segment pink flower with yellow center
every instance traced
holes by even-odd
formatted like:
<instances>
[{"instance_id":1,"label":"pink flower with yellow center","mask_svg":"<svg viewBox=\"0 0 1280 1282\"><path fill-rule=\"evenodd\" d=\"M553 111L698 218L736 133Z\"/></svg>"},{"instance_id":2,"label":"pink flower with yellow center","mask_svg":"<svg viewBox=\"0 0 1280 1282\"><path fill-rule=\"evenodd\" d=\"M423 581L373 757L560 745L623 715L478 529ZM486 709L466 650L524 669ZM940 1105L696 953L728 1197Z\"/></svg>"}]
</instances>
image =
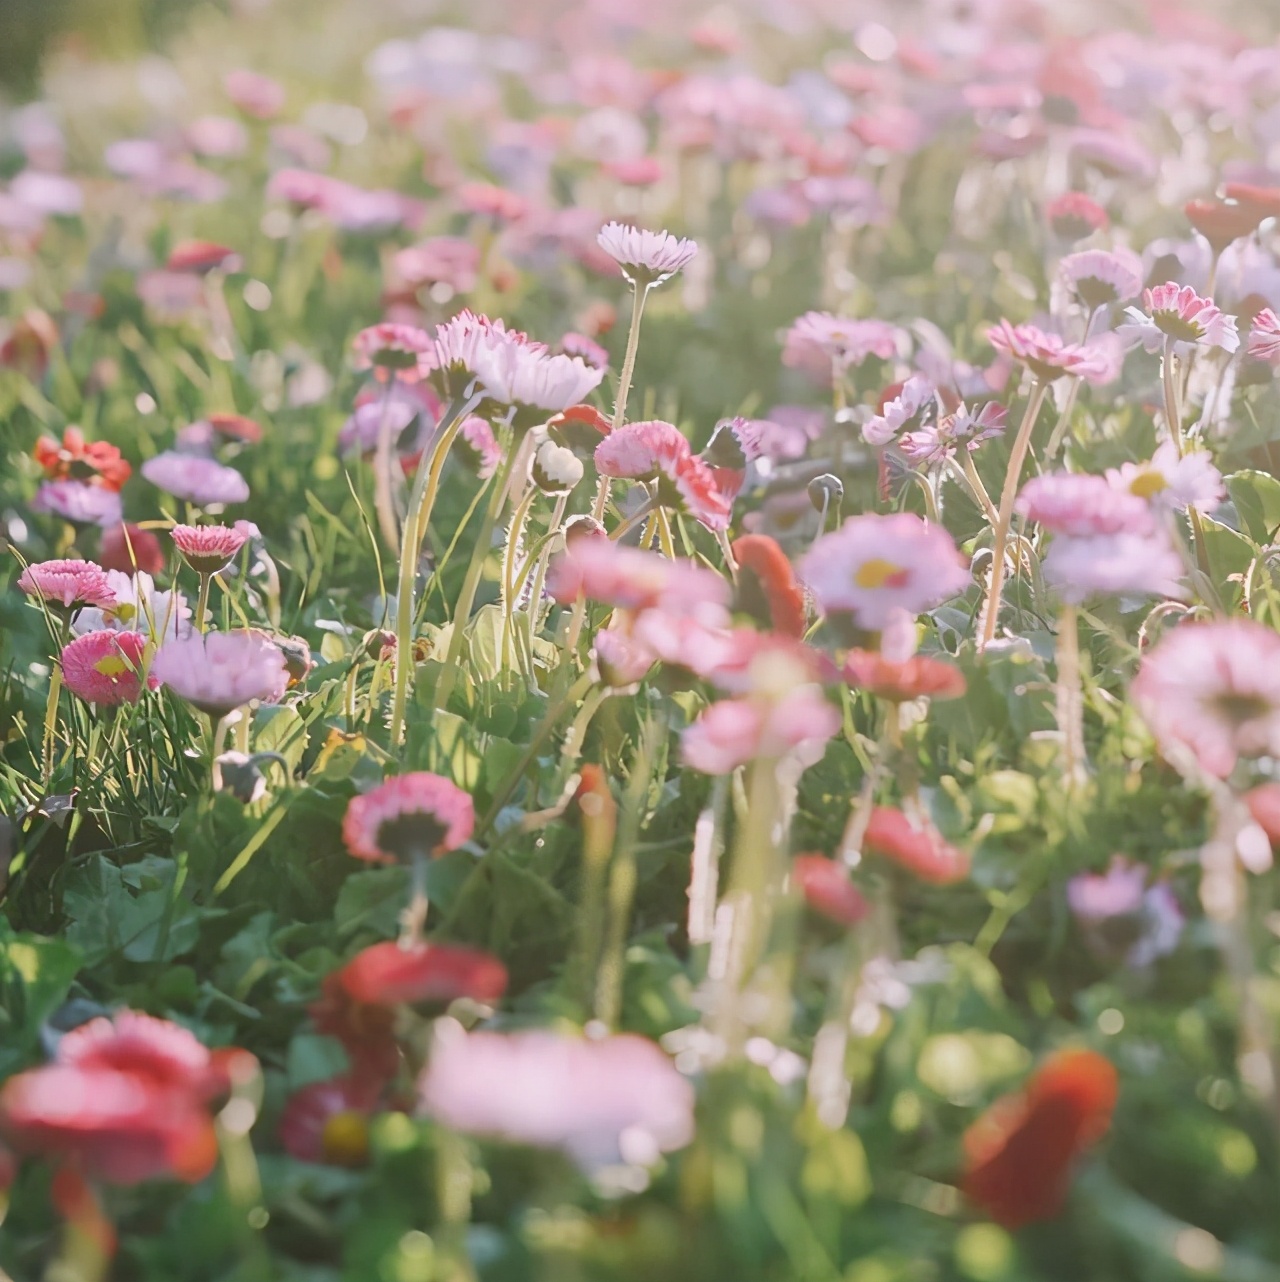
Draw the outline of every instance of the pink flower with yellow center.
<instances>
[{"instance_id":1,"label":"pink flower with yellow center","mask_svg":"<svg viewBox=\"0 0 1280 1282\"><path fill-rule=\"evenodd\" d=\"M72 693L94 705L111 707L137 702L142 692L147 635L139 632L96 631L80 636L64 647L60 659L65 683ZM154 690L158 682L151 676L145 684Z\"/></svg>"},{"instance_id":2,"label":"pink flower with yellow center","mask_svg":"<svg viewBox=\"0 0 1280 1282\"><path fill-rule=\"evenodd\" d=\"M219 718L252 701L275 702L285 693L289 679L284 657L280 649L261 633L247 630L203 634L197 633L167 641L156 654L152 664L152 675L175 694L209 716Z\"/></svg>"},{"instance_id":3,"label":"pink flower with yellow center","mask_svg":"<svg viewBox=\"0 0 1280 1282\"><path fill-rule=\"evenodd\" d=\"M1166 441L1159 446L1150 460L1142 463L1126 463L1106 473L1106 479L1114 489L1134 495L1147 501L1153 508L1182 511L1192 507L1203 514L1212 513L1226 498L1225 484L1209 450L1192 450L1180 456L1174 442Z\"/></svg>"}]
</instances>

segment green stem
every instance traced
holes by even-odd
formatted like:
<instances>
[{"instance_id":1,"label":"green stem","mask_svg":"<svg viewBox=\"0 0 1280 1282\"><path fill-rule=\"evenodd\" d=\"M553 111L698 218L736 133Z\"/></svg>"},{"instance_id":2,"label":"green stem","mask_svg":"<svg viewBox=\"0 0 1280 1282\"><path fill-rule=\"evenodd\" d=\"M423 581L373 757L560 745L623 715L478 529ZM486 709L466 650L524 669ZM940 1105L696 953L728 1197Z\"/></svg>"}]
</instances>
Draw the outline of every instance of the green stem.
<instances>
[{"instance_id":1,"label":"green stem","mask_svg":"<svg viewBox=\"0 0 1280 1282\"><path fill-rule=\"evenodd\" d=\"M1064 783L1068 792L1075 793L1084 782L1086 775L1086 761L1083 730L1083 703L1080 664L1077 608L1069 603L1063 606L1057 641L1056 706Z\"/></svg>"},{"instance_id":2,"label":"green stem","mask_svg":"<svg viewBox=\"0 0 1280 1282\"><path fill-rule=\"evenodd\" d=\"M383 390L377 434L374 464L375 496L375 508L381 531L388 548L394 552L400 545L401 537L398 529L392 491L393 485L391 423L388 411L391 393L395 385L395 377L389 374Z\"/></svg>"},{"instance_id":3,"label":"green stem","mask_svg":"<svg viewBox=\"0 0 1280 1282\"><path fill-rule=\"evenodd\" d=\"M620 376L611 430L616 432L624 423L628 398L633 377L642 318L649 287L632 286L632 310L624 361ZM602 521L610 489L611 478L600 475L592 512L595 520Z\"/></svg>"},{"instance_id":4,"label":"green stem","mask_svg":"<svg viewBox=\"0 0 1280 1282\"><path fill-rule=\"evenodd\" d=\"M206 619L212 575L202 571L199 576L200 582L194 620L196 629L203 634L206 630Z\"/></svg>"}]
</instances>

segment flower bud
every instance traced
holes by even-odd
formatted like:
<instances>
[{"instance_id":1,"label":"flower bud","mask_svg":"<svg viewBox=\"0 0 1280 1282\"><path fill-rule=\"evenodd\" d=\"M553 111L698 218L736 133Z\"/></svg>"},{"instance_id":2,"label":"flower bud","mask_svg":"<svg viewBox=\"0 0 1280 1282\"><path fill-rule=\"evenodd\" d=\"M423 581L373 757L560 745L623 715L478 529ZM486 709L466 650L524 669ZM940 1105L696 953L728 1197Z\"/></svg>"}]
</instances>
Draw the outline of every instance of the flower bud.
<instances>
[{"instance_id":1,"label":"flower bud","mask_svg":"<svg viewBox=\"0 0 1280 1282\"><path fill-rule=\"evenodd\" d=\"M831 473L825 473L811 480L806 491L815 510L822 513L832 508L838 510L843 500L844 488L840 479Z\"/></svg>"},{"instance_id":2,"label":"flower bud","mask_svg":"<svg viewBox=\"0 0 1280 1282\"><path fill-rule=\"evenodd\" d=\"M532 467L532 480L544 493L557 496L569 494L581 480L584 474L583 464L571 450L545 438L538 446L535 452Z\"/></svg>"}]
</instances>

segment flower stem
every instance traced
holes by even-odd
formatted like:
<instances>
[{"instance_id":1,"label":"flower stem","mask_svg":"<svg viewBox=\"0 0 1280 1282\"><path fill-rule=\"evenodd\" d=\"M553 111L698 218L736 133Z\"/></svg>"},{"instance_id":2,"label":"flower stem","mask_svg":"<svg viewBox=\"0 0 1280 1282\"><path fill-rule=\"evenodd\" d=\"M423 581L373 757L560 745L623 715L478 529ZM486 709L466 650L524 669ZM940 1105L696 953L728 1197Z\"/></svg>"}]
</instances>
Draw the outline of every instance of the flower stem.
<instances>
[{"instance_id":1,"label":"flower stem","mask_svg":"<svg viewBox=\"0 0 1280 1282\"><path fill-rule=\"evenodd\" d=\"M392 459L391 421L388 413L391 393L395 385L394 378L389 376L383 388L377 433L374 465L375 479L375 508L382 535L389 549L393 551L399 547L401 538L393 503L392 488L393 484Z\"/></svg>"},{"instance_id":2,"label":"flower stem","mask_svg":"<svg viewBox=\"0 0 1280 1282\"><path fill-rule=\"evenodd\" d=\"M1063 777L1067 791L1072 794L1081 787L1086 777L1086 761L1083 731L1083 700L1080 665L1077 609L1073 603L1063 605L1057 640L1056 710L1060 740Z\"/></svg>"},{"instance_id":3,"label":"flower stem","mask_svg":"<svg viewBox=\"0 0 1280 1282\"><path fill-rule=\"evenodd\" d=\"M199 576L200 582L198 596L194 619L196 630L203 633L207 630L206 618L212 575L202 571Z\"/></svg>"},{"instance_id":4,"label":"flower stem","mask_svg":"<svg viewBox=\"0 0 1280 1282\"><path fill-rule=\"evenodd\" d=\"M994 639L997 628L1001 593L1005 576L1005 560L1015 500L1032 433L1049 385L1045 379L1039 377L1033 385L1028 403L1011 452L993 534L991 573L978 648L980 652Z\"/></svg>"},{"instance_id":5,"label":"flower stem","mask_svg":"<svg viewBox=\"0 0 1280 1282\"><path fill-rule=\"evenodd\" d=\"M1164 405L1166 425L1180 459L1184 453L1184 445L1181 421L1181 410L1176 379L1176 360L1173 338L1166 335L1161 364Z\"/></svg>"},{"instance_id":6,"label":"flower stem","mask_svg":"<svg viewBox=\"0 0 1280 1282\"><path fill-rule=\"evenodd\" d=\"M617 431L624 423L628 398L633 377L642 318L649 286L632 285L632 310L624 361L619 380L611 431ZM609 493L611 478L600 475L591 515L598 521L602 520Z\"/></svg>"},{"instance_id":7,"label":"flower stem","mask_svg":"<svg viewBox=\"0 0 1280 1282\"><path fill-rule=\"evenodd\" d=\"M410 874L410 898L401 916L400 947L406 949L412 948L421 942L429 911L429 903L426 886L427 879L428 857L424 851L414 850L411 855Z\"/></svg>"}]
</instances>

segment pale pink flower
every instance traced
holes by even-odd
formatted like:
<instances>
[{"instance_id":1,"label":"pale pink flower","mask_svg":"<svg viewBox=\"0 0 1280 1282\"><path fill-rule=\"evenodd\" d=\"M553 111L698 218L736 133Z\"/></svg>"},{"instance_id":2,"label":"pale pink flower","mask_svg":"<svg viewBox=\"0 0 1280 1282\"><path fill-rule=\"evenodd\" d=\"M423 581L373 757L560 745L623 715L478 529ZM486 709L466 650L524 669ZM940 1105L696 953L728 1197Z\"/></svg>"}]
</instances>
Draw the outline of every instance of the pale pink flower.
<instances>
[{"instance_id":1,"label":"pale pink flower","mask_svg":"<svg viewBox=\"0 0 1280 1282\"><path fill-rule=\"evenodd\" d=\"M1153 519L1146 502L1136 495L1118 491L1105 477L1088 474L1052 473L1033 478L1024 485L1018 497L1016 511L1054 533L1076 538L1125 533L1145 535L1153 528Z\"/></svg>"},{"instance_id":2,"label":"pale pink flower","mask_svg":"<svg viewBox=\"0 0 1280 1282\"><path fill-rule=\"evenodd\" d=\"M1143 287L1142 261L1131 251L1121 249L1116 251L1088 250L1066 256L1059 265L1059 272L1064 282L1076 295L1084 306L1091 310L1115 303L1124 303L1140 295Z\"/></svg>"},{"instance_id":3,"label":"pale pink flower","mask_svg":"<svg viewBox=\"0 0 1280 1282\"><path fill-rule=\"evenodd\" d=\"M357 858L373 862L392 863L416 854L437 856L459 848L469 840L474 826L474 808L471 796L441 775L419 771L391 778L349 802L343 822L343 838L349 852Z\"/></svg>"},{"instance_id":4,"label":"pale pink flower","mask_svg":"<svg viewBox=\"0 0 1280 1282\"><path fill-rule=\"evenodd\" d=\"M579 403L602 382L603 371L591 367L579 358L549 354L531 345L511 342L501 342L481 348L476 354L473 372L479 387L489 399L501 405L536 411L543 418Z\"/></svg>"},{"instance_id":5,"label":"pale pink flower","mask_svg":"<svg viewBox=\"0 0 1280 1282\"><path fill-rule=\"evenodd\" d=\"M1005 319L986 332L991 346L1026 366L1037 379L1049 381L1068 375L1087 377L1098 369L1098 356L1086 346L1066 342L1061 336L1047 332L1029 324L1015 326Z\"/></svg>"},{"instance_id":6,"label":"pale pink flower","mask_svg":"<svg viewBox=\"0 0 1280 1282\"><path fill-rule=\"evenodd\" d=\"M658 554L619 545L607 539L586 537L573 540L565 551L552 560L546 580L547 593L560 604L573 603L579 595L617 607L633 609L660 607L668 613L694 615L712 627L727 623L730 586L719 574L687 561L672 561Z\"/></svg>"},{"instance_id":7,"label":"pale pink flower","mask_svg":"<svg viewBox=\"0 0 1280 1282\"><path fill-rule=\"evenodd\" d=\"M483 480L493 475L502 459L502 448L489 422L480 416L472 415L465 419L460 429L459 439L471 453L478 477Z\"/></svg>"},{"instance_id":8,"label":"pale pink flower","mask_svg":"<svg viewBox=\"0 0 1280 1282\"><path fill-rule=\"evenodd\" d=\"M176 695L212 717L220 718L254 700L272 702L279 699L287 688L288 678L284 657L280 649L259 632L240 630L227 632L195 633L165 642L155 655L151 670L153 677Z\"/></svg>"},{"instance_id":9,"label":"pale pink flower","mask_svg":"<svg viewBox=\"0 0 1280 1282\"><path fill-rule=\"evenodd\" d=\"M822 758L827 741L841 729L841 715L826 699L818 686L803 685L789 689L778 698L764 696L720 701L711 705L682 733L682 757L686 765L706 775L725 775L753 760L778 760L791 755L806 768Z\"/></svg>"},{"instance_id":10,"label":"pale pink flower","mask_svg":"<svg viewBox=\"0 0 1280 1282\"><path fill-rule=\"evenodd\" d=\"M1280 366L1280 318L1272 308L1264 308L1254 316L1248 342L1248 354L1251 358L1269 363L1273 366Z\"/></svg>"},{"instance_id":11,"label":"pale pink flower","mask_svg":"<svg viewBox=\"0 0 1280 1282\"><path fill-rule=\"evenodd\" d=\"M74 524L99 526L106 528L121 524L123 517L123 504L119 493L102 486L89 484L75 480L57 480L42 483L30 505L32 511L38 513L52 513Z\"/></svg>"},{"instance_id":12,"label":"pale pink flower","mask_svg":"<svg viewBox=\"0 0 1280 1282\"><path fill-rule=\"evenodd\" d=\"M888 444L902 429L905 425L918 416L935 397L936 392L932 382L923 376L916 374L907 379L897 396L884 405L879 413L862 426L862 434L865 441L872 446L882 446Z\"/></svg>"},{"instance_id":13,"label":"pale pink flower","mask_svg":"<svg viewBox=\"0 0 1280 1282\"><path fill-rule=\"evenodd\" d=\"M953 414L942 417L934 425L927 425L903 434L898 446L907 457L917 463L938 463L954 457L962 449L970 453L976 450L983 441L1002 435L1006 428L1007 409L997 402L986 402L975 416L964 404Z\"/></svg>"},{"instance_id":14,"label":"pale pink flower","mask_svg":"<svg viewBox=\"0 0 1280 1282\"><path fill-rule=\"evenodd\" d=\"M19 578L17 585L20 590L50 606L59 606L65 609L88 607L109 608L116 604L116 596L111 587L108 573L95 563L81 560L60 559L33 563L26 567Z\"/></svg>"},{"instance_id":15,"label":"pale pink flower","mask_svg":"<svg viewBox=\"0 0 1280 1282\"><path fill-rule=\"evenodd\" d=\"M1124 463L1119 468L1107 470L1106 479L1114 489L1135 495L1159 509L1182 511L1193 508L1205 515L1212 512L1225 500L1226 492L1221 473L1215 465L1212 454L1206 450L1192 450L1180 456L1174 442L1167 441L1158 446L1151 460L1143 463Z\"/></svg>"},{"instance_id":16,"label":"pale pink flower","mask_svg":"<svg viewBox=\"0 0 1280 1282\"><path fill-rule=\"evenodd\" d=\"M173 542L189 565L200 574L216 574L227 567L246 542L246 534L235 528L218 525L192 526L177 524L170 531Z\"/></svg>"},{"instance_id":17,"label":"pale pink flower","mask_svg":"<svg viewBox=\"0 0 1280 1282\"><path fill-rule=\"evenodd\" d=\"M294 206L298 209L323 209L328 203L336 182L332 177L307 169L285 168L276 171L267 182L266 195L268 200L278 200Z\"/></svg>"},{"instance_id":18,"label":"pale pink flower","mask_svg":"<svg viewBox=\"0 0 1280 1282\"><path fill-rule=\"evenodd\" d=\"M1199 346L1221 349L1229 353L1235 352L1239 345L1236 318L1222 313L1212 300L1202 297L1191 287L1170 282L1144 291L1142 308L1132 307L1126 309L1127 322L1119 326L1116 331L1122 338L1142 345L1150 353L1160 352L1168 339L1177 353L1184 354Z\"/></svg>"},{"instance_id":19,"label":"pale pink flower","mask_svg":"<svg viewBox=\"0 0 1280 1282\"><path fill-rule=\"evenodd\" d=\"M1066 239L1074 241L1081 240L1095 232L1106 228L1110 222L1105 208L1092 198L1081 192L1069 191L1049 201L1045 207L1045 216L1055 232Z\"/></svg>"},{"instance_id":20,"label":"pale pink flower","mask_svg":"<svg viewBox=\"0 0 1280 1282\"><path fill-rule=\"evenodd\" d=\"M782 359L784 365L803 370L827 382L874 355L881 359L890 359L897 352L898 334L896 327L876 319L858 320L840 317L825 312L811 311L796 320L785 335Z\"/></svg>"},{"instance_id":21,"label":"pale pink flower","mask_svg":"<svg viewBox=\"0 0 1280 1282\"><path fill-rule=\"evenodd\" d=\"M1130 690L1133 699L1163 752L1190 752L1207 774L1223 778L1231 773L1239 757L1280 756L1280 634L1251 620L1237 619L1223 622L1185 624L1170 632L1145 658Z\"/></svg>"},{"instance_id":22,"label":"pale pink flower","mask_svg":"<svg viewBox=\"0 0 1280 1282\"><path fill-rule=\"evenodd\" d=\"M599 233L597 241L601 249L620 266L625 277L639 288L646 288L661 284L688 265L698 253L698 246L694 241L677 237L666 231L654 232L611 221Z\"/></svg>"},{"instance_id":23,"label":"pale pink flower","mask_svg":"<svg viewBox=\"0 0 1280 1282\"><path fill-rule=\"evenodd\" d=\"M137 702L141 694L148 639L144 633L106 630L84 633L63 648L60 659L64 681L71 692L87 702L106 708ZM147 680L148 687L155 689L157 682L153 676Z\"/></svg>"},{"instance_id":24,"label":"pale pink flower","mask_svg":"<svg viewBox=\"0 0 1280 1282\"><path fill-rule=\"evenodd\" d=\"M703 460L693 455L687 440L675 425L655 420L626 425L603 440L595 450L596 469L605 476L658 482L658 500L663 505L689 514L712 530L727 529L732 505L731 500L718 486L714 469Z\"/></svg>"},{"instance_id":25,"label":"pale pink flower","mask_svg":"<svg viewBox=\"0 0 1280 1282\"><path fill-rule=\"evenodd\" d=\"M634 687L646 676L657 660L657 655L635 635L617 626L599 630L595 635L593 646L596 673L603 684L615 690L623 690Z\"/></svg>"},{"instance_id":26,"label":"pale pink flower","mask_svg":"<svg viewBox=\"0 0 1280 1282\"><path fill-rule=\"evenodd\" d=\"M164 270L156 270L140 273L135 283L136 293L147 309L156 319L167 322L177 322L194 313L202 311L206 305L205 287L198 276L188 273Z\"/></svg>"},{"instance_id":27,"label":"pale pink flower","mask_svg":"<svg viewBox=\"0 0 1280 1282\"><path fill-rule=\"evenodd\" d=\"M462 237L452 236L438 236L397 252L392 258L392 271L398 279L411 288L416 289L424 286L442 284L454 293L465 293L475 288L481 259L480 249L476 244Z\"/></svg>"},{"instance_id":28,"label":"pale pink flower","mask_svg":"<svg viewBox=\"0 0 1280 1282\"><path fill-rule=\"evenodd\" d=\"M563 334L559 345L563 354L573 357L579 357L592 367L601 370L607 370L609 365L609 355L605 348L587 336L573 331Z\"/></svg>"},{"instance_id":29,"label":"pale pink flower","mask_svg":"<svg viewBox=\"0 0 1280 1282\"><path fill-rule=\"evenodd\" d=\"M1042 562L1042 572L1046 583L1055 588L1064 600L1078 604L1091 595L1183 597L1184 593L1180 581L1185 566L1164 529L1156 527L1142 534L1126 530L1083 537L1056 536Z\"/></svg>"},{"instance_id":30,"label":"pale pink flower","mask_svg":"<svg viewBox=\"0 0 1280 1282\"><path fill-rule=\"evenodd\" d=\"M138 632L156 640L183 635L189 629L191 610L183 594L177 591L157 591L151 574L141 571L131 574L109 569L106 576L115 601L108 607L90 607L80 610L72 621L72 631L78 634L104 630Z\"/></svg>"},{"instance_id":31,"label":"pale pink flower","mask_svg":"<svg viewBox=\"0 0 1280 1282\"><path fill-rule=\"evenodd\" d=\"M418 1083L421 1110L450 1130L510 1143L560 1149L588 1172L619 1164L651 1166L665 1153L686 1146L694 1136L694 1089L654 1043L629 1033L590 1040L540 1030L464 1033L457 1024L439 1023L428 1065Z\"/></svg>"},{"instance_id":32,"label":"pale pink flower","mask_svg":"<svg viewBox=\"0 0 1280 1282\"><path fill-rule=\"evenodd\" d=\"M352 454L371 455L376 449L380 433L385 428L398 447L407 429L423 414L424 406L409 395L398 397L393 390L390 396L379 395L375 400L357 404L339 432L337 443L339 453L344 456ZM424 432L420 431L411 435L420 443ZM402 385L397 382L391 386L397 390ZM424 429L432 425L423 423Z\"/></svg>"},{"instance_id":33,"label":"pale pink flower","mask_svg":"<svg viewBox=\"0 0 1280 1282\"><path fill-rule=\"evenodd\" d=\"M971 580L969 569L946 530L907 512L890 515L867 514L848 518L839 530L818 539L797 565L799 576L814 594L825 613L852 613L860 627L879 631L900 609L915 614L965 590Z\"/></svg>"},{"instance_id":34,"label":"pale pink flower","mask_svg":"<svg viewBox=\"0 0 1280 1282\"><path fill-rule=\"evenodd\" d=\"M214 158L229 158L242 156L248 148L248 134L240 122L224 116L207 115L198 118L186 127L185 134L186 140L192 151L199 155Z\"/></svg>"},{"instance_id":35,"label":"pale pink flower","mask_svg":"<svg viewBox=\"0 0 1280 1282\"><path fill-rule=\"evenodd\" d=\"M264 75L245 69L237 69L225 74L223 81L223 87L229 99L242 111L264 121L278 115L285 105L286 96L284 88L276 81Z\"/></svg>"},{"instance_id":36,"label":"pale pink flower","mask_svg":"<svg viewBox=\"0 0 1280 1282\"><path fill-rule=\"evenodd\" d=\"M199 506L224 505L245 502L249 497L249 486L240 473L209 458L166 451L144 462L140 470L144 478L171 495Z\"/></svg>"},{"instance_id":37,"label":"pale pink flower","mask_svg":"<svg viewBox=\"0 0 1280 1282\"><path fill-rule=\"evenodd\" d=\"M392 378L407 383L415 383L432 372L436 363L435 345L431 335L419 328L405 324L383 323L360 330L352 342L355 367L361 370L372 369L376 378L384 382Z\"/></svg>"}]
</instances>

